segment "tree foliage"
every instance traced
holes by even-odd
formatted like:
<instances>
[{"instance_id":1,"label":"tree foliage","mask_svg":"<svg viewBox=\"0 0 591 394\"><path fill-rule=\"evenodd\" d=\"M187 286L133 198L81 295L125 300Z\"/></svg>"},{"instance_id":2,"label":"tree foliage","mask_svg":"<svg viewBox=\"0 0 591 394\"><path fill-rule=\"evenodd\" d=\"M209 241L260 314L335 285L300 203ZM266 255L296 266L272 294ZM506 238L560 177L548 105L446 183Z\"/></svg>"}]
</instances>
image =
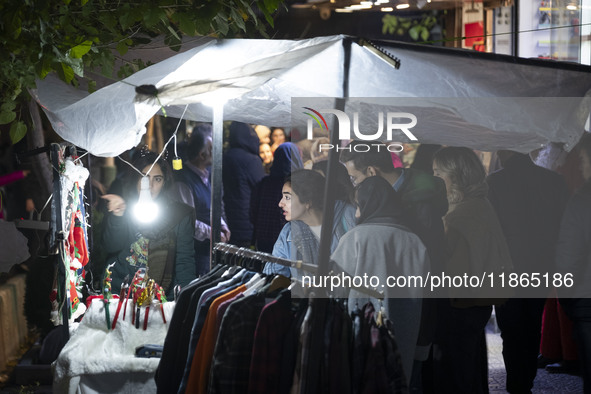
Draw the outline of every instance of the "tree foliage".
<instances>
[{"instance_id":1,"label":"tree foliage","mask_svg":"<svg viewBox=\"0 0 591 394\"><path fill-rule=\"evenodd\" d=\"M2 0L0 4L0 74L0 124L10 124L10 132L13 142L23 137L27 130L23 115L16 104L27 96L28 89L35 87L36 78L42 79L54 71L65 82L77 85L85 70L98 70L111 79L116 55L124 55L132 47L151 42L151 37L164 36L165 44L174 50L179 50L183 36L208 35L223 37L242 35L264 34L267 24L273 26L272 14L283 0L144 0L128 1L106 0ZM118 77L123 77L145 66L140 59L123 67ZM89 88L94 86L91 81Z\"/></svg>"},{"instance_id":2,"label":"tree foliage","mask_svg":"<svg viewBox=\"0 0 591 394\"><path fill-rule=\"evenodd\" d=\"M430 36L430 31L437 23L437 17L429 13L425 13L420 18L402 17L392 14L386 14L382 19L382 34L387 35L405 36L407 33L413 41L419 41L419 39L424 42L428 40Z\"/></svg>"}]
</instances>

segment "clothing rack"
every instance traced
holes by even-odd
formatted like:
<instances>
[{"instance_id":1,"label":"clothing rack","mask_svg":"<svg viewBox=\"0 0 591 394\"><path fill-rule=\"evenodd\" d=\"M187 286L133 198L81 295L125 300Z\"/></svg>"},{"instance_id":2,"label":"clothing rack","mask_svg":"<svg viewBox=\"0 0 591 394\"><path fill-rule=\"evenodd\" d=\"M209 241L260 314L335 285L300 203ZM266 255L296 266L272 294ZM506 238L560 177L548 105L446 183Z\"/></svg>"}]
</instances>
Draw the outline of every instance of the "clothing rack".
<instances>
[{"instance_id":1,"label":"clothing rack","mask_svg":"<svg viewBox=\"0 0 591 394\"><path fill-rule=\"evenodd\" d=\"M294 261L277 257L267 253L256 251L243 247L239 247L231 244L223 243L216 243L214 247L214 251L219 251L223 253L227 253L236 255L240 257L251 258L266 262L270 262L293 268L303 269L309 272L316 273L318 268L314 265L304 263L300 260Z\"/></svg>"},{"instance_id":2,"label":"clothing rack","mask_svg":"<svg viewBox=\"0 0 591 394\"><path fill-rule=\"evenodd\" d=\"M216 243L213 250L229 254L233 254L240 257L253 258L260 261L276 263L285 266L304 270L313 273L318 273L318 267L310 264L304 263L300 260L294 261L274 256L268 253L258 251L254 251L244 247L240 247L225 243ZM380 300L384 300L384 294L377 290L362 286L355 286L351 288L372 297Z\"/></svg>"}]
</instances>

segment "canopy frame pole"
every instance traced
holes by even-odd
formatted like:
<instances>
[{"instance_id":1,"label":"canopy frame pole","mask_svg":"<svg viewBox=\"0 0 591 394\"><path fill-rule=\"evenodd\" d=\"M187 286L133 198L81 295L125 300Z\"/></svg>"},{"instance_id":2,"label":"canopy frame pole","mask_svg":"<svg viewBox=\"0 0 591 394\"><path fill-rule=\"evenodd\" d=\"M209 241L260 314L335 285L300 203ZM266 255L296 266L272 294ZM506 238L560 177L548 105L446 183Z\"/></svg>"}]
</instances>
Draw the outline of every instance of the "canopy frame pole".
<instances>
[{"instance_id":1,"label":"canopy frame pole","mask_svg":"<svg viewBox=\"0 0 591 394\"><path fill-rule=\"evenodd\" d=\"M222 156L223 152L223 112L224 102L218 101L212 105L213 112L212 125L213 130L212 143L211 190L211 199L210 222L211 227L210 246L210 271L213 259L213 249L215 244L221 241L221 231L222 197L222 166L223 160Z\"/></svg>"},{"instance_id":2,"label":"canopy frame pole","mask_svg":"<svg viewBox=\"0 0 591 394\"><path fill-rule=\"evenodd\" d=\"M328 163L325 183L324 188L324 205L319 249L318 264L318 276L326 276L330 271L330 259L334 217L334 208L336 197L336 186L337 182L335 176L339 162L338 152L331 148L328 155ZM349 94L349 74L351 59L351 52L352 38L345 38L343 41L344 59L343 66L343 75L342 98L336 98L335 108L344 112L346 100ZM333 126L330 131L330 136L332 147L340 146L339 135L339 122L333 122Z\"/></svg>"}]
</instances>

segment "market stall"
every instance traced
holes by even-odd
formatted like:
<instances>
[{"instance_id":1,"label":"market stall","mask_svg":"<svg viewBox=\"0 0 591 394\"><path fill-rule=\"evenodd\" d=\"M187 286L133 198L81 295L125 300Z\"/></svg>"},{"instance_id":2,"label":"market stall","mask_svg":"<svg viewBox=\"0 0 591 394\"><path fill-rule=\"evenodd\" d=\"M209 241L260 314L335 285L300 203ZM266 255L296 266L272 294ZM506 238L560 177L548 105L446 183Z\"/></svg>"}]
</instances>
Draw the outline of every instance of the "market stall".
<instances>
[{"instance_id":1,"label":"market stall","mask_svg":"<svg viewBox=\"0 0 591 394\"><path fill-rule=\"evenodd\" d=\"M404 113L417 113L417 128L412 130L420 142L464 146L482 150L510 149L527 152L552 143L560 143L569 151L582 134L589 118L591 78L588 67L437 48L427 48L389 42L369 43L349 37L335 36L296 41L268 40L206 40L194 48L140 71L128 78L88 95L51 78L38 82L36 96L56 130L64 139L98 156L115 156L137 145L145 131L145 124L156 113L192 120L214 122L213 196L212 219L213 234L219 234L221 177L222 119L277 126L306 126L308 119L301 114L301 98L309 98L314 108L330 108L346 113L363 112L364 108L378 106L402 108ZM323 226L319 261L321 273L328 261L328 226ZM331 191L331 170L339 159L330 151L326 190ZM330 128L332 145L339 145L339 125L333 118ZM331 208L325 210L323 223L333 222ZM363 124L375 130L375 120L365 119ZM333 197L328 192L325 206L330 207Z\"/></svg>"}]
</instances>

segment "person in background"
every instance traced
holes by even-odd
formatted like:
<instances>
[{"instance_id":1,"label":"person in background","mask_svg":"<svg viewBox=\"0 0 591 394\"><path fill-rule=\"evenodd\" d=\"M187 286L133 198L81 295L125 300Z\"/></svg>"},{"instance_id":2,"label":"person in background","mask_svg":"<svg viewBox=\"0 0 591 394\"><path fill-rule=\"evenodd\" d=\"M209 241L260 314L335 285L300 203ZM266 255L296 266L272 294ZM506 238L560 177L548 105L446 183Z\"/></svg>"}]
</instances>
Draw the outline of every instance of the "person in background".
<instances>
[{"instance_id":1,"label":"person in background","mask_svg":"<svg viewBox=\"0 0 591 394\"><path fill-rule=\"evenodd\" d=\"M211 199L211 175L209 169L212 163L212 128L210 124L202 124L195 127L186 146L186 157L181 171L175 171L175 183L171 194L173 199L184 203L194 208L195 212L194 237L196 275L200 275L210 270L210 250L211 228L210 221ZM230 238L230 231L225 221L222 204L221 242L228 242Z\"/></svg>"},{"instance_id":2,"label":"person in background","mask_svg":"<svg viewBox=\"0 0 591 394\"><path fill-rule=\"evenodd\" d=\"M102 246L107 254L106 265L114 264L112 268L112 291L117 294L125 277L131 281L138 269L147 268L149 277L154 280L164 289L168 299L174 299L173 289L176 285L185 286L195 278L194 252L192 239L193 227L193 213L191 207L171 200L167 193L173 183L172 172L167 162L163 159L156 161L157 155L152 152L148 152L134 161L133 166L150 179L150 194L159 207L159 214L152 223L143 223L136 218L132 208L138 199L141 176L137 171L130 169L125 182L122 195L108 194L102 196L107 202L107 211L102 238Z\"/></svg>"},{"instance_id":3,"label":"person in background","mask_svg":"<svg viewBox=\"0 0 591 394\"><path fill-rule=\"evenodd\" d=\"M442 218L448 210L448 204L444 182L438 178L418 170L406 168L395 168L390 154L383 143L372 143L367 151L356 149L357 145L368 145L361 141L354 140L348 145L351 149L341 151L340 160L345 166L352 182L356 186L368 177L373 176L381 176L399 193L409 227L418 235L427 247L430 256L433 269L443 266L445 258L445 244Z\"/></svg>"},{"instance_id":4,"label":"person in background","mask_svg":"<svg viewBox=\"0 0 591 394\"><path fill-rule=\"evenodd\" d=\"M274 155L274 160L270 170L270 174L262 179L259 183L253 190L253 194L251 198L250 215L251 221L254 226L254 242L257 250L262 251L267 253L271 253L274 245L285 223L285 219L278 205L282 197L282 189L285 179L292 171L303 167L302 160L299 150L295 144L291 143L283 143L276 151Z\"/></svg>"},{"instance_id":5,"label":"person in background","mask_svg":"<svg viewBox=\"0 0 591 394\"><path fill-rule=\"evenodd\" d=\"M324 205L324 191L325 178L317 172L312 170L303 169L295 171L285 180L282 190L282 199L278 204L287 222L281 231L274 246L272 255L291 260L301 260L308 264L317 265L317 261L322 223L322 217ZM341 238L348 230L347 222L341 220L335 215L332 229L331 252L335 250ZM289 277L299 277L299 271L274 263L266 263L263 272L267 274L279 274Z\"/></svg>"},{"instance_id":6,"label":"person in background","mask_svg":"<svg viewBox=\"0 0 591 394\"><path fill-rule=\"evenodd\" d=\"M354 187L350 179L346 167L342 163L338 163L336 167L336 192L337 200L343 201L354 205ZM328 165L328 161L326 160L325 160L314 163L312 169L318 172L325 177L326 177Z\"/></svg>"},{"instance_id":7,"label":"person in background","mask_svg":"<svg viewBox=\"0 0 591 394\"><path fill-rule=\"evenodd\" d=\"M443 146L436 144L421 144L417 147L412 164L411 163L410 168L424 171L426 173L433 175L432 163L433 161L433 156L437 150L438 150Z\"/></svg>"},{"instance_id":8,"label":"person in background","mask_svg":"<svg viewBox=\"0 0 591 394\"><path fill-rule=\"evenodd\" d=\"M446 240L449 257L444 272L450 276L461 275L476 275L481 276L483 272L510 272L512 265L508 247L494 208L487 199L488 188L485 169L477 155L471 149L459 147L448 147L440 150L434 155L433 168L434 175L442 178L445 183L449 205L449 210L444 218ZM438 307L438 325L433 345L434 363L434 385L436 392L455 393L488 393L488 374L486 341L484 329L492 313L492 306L497 300L477 296L480 289L469 289L465 290L449 288L449 298L440 299Z\"/></svg>"},{"instance_id":9,"label":"person in background","mask_svg":"<svg viewBox=\"0 0 591 394\"><path fill-rule=\"evenodd\" d=\"M0 187L4 186L17 181L23 179L29 175L30 170L18 170L4 175L0 175ZM34 204L32 199L28 198L26 201L26 208L25 206L27 212L32 212L34 209ZM2 201L0 201L0 219L4 219L3 206ZM0 199L2 196L0 193Z\"/></svg>"},{"instance_id":10,"label":"person in background","mask_svg":"<svg viewBox=\"0 0 591 394\"><path fill-rule=\"evenodd\" d=\"M273 153L274 153L277 148L283 143L288 141L285 133L284 129L280 128L275 128L272 130L271 137L271 149Z\"/></svg>"},{"instance_id":11,"label":"person in background","mask_svg":"<svg viewBox=\"0 0 591 394\"><path fill-rule=\"evenodd\" d=\"M271 150L270 145L267 143L261 143L259 146L259 155L263 163L263 167L265 174L269 174L273 161L273 154Z\"/></svg>"},{"instance_id":12,"label":"person in background","mask_svg":"<svg viewBox=\"0 0 591 394\"><path fill-rule=\"evenodd\" d=\"M407 227L404 218L402 205L397 194L386 180L377 176L371 176L361 182L356 191L357 217L357 225L343 236L331 257L336 267L335 272L342 271L353 277L374 276L381 278L396 277L425 276L429 268L429 257L425 247L417 235ZM410 382L417 345L421 321L422 308L421 291L416 288L394 295L398 289L386 288L384 305L387 317L393 322L395 335L401 356L407 384ZM360 293L353 296L349 295L349 311L353 310L356 304L362 305L366 302L354 298L366 298ZM375 304L375 310L380 310L380 306Z\"/></svg>"},{"instance_id":13,"label":"person in background","mask_svg":"<svg viewBox=\"0 0 591 394\"><path fill-rule=\"evenodd\" d=\"M548 272L554 264L555 249L561 217L568 198L568 190L565 182L559 174L538 166L533 163L529 155L507 150L499 150L497 155L503 168L489 175L487 182L489 186L488 198L495 210L500 222L510 251L514 269L516 273ZM502 305L495 307L496 317L503 341L503 357L507 375L506 388L509 393L521 393L530 392L536 375L541 336L542 315L546 298L511 298Z\"/></svg>"},{"instance_id":14,"label":"person in background","mask_svg":"<svg viewBox=\"0 0 591 394\"><path fill-rule=\"evenodd\" d=\"M271 130L269 127L262 125L255 125L254 129L259 139L259 143L262 144L271 144L271 140L270 136L271 134Z\"/></svg>"},{"instance_id":15,"label":"person in background","mask_svg":"<svg viewBox=\"0 0 591 394\"><path fill-rule=\"evenodd\" d=\"M249 217L249 210L244 207L250 207L250 200L253 189L264 176L264 172L258 154L259 140L251 126L245 123L231 122L229 129L229 148L223 155L223 181L224 193L223 198L228 226L232 234L232 244L239 246L250 247L253 239L253 226Z\"/></svg>"},{"instance_id":16,"label":"person in background","mask_svg":"<svg viewBox=\"0 0 591 394\"><path fill-rule=\"evenodd\" d=\"M324 185L324 177L316 172L309 170L297 170L285 179L282 189L282 198L278 205L287 222L283 228L274 246L272 254L277 257L293 260L301 260L308 264L317 265L317 259L322 221L323 202L324 203L322 190ZM266 274L280 274L287 277L297 276L296 272L287 267L274 263L267 263L262 271Z\"/></svg>"},{"instance_id":17,"label":"person in background","mask_svg":"<svg viewBox=\"0 0 591 394\"><path fill-rule=\"evenodd\" d=\"M556 271L564 275L569 274L574 278L574 285L570 293L565 295L565 289L557 289L561 304L568 317L573 321L573 333L581 363L585 393L591 393L591 293L589 285L591 281L591 144L591 135L585 132L578 145L582 174L585 182L567 203L560 226L559 235L556 250Z\"/></svg>"},{"instance_id":18,"label":"person in background","mask_svg":"<svg viewBox=\"0 0 591 394\"><path fill-rule=\"evenodd\" d=\"M444 182L440 179L416 169L404 168L395 168L391 154L383 143L372 143L366 153L363 148L355 149L359 145L367 145L361 141L353 140L348 146L349 150L341 150L340 162L344 163L353 184L357 185L367 178L373 176L379 176L385 179L399 195L405 217L405 221L411 230L416 233L427 248L432 273L441 272L446 260L446 250L443 223L442 218L448 210L448 204ZM410 386L412 390L428 389L432 383L429 359L432 340L437 327L435 300L426 297L423 301L423 307L421 327L417 345L416 361ZM421 372L424 366L427 371Z\"/></svg>"}]
</instances>

